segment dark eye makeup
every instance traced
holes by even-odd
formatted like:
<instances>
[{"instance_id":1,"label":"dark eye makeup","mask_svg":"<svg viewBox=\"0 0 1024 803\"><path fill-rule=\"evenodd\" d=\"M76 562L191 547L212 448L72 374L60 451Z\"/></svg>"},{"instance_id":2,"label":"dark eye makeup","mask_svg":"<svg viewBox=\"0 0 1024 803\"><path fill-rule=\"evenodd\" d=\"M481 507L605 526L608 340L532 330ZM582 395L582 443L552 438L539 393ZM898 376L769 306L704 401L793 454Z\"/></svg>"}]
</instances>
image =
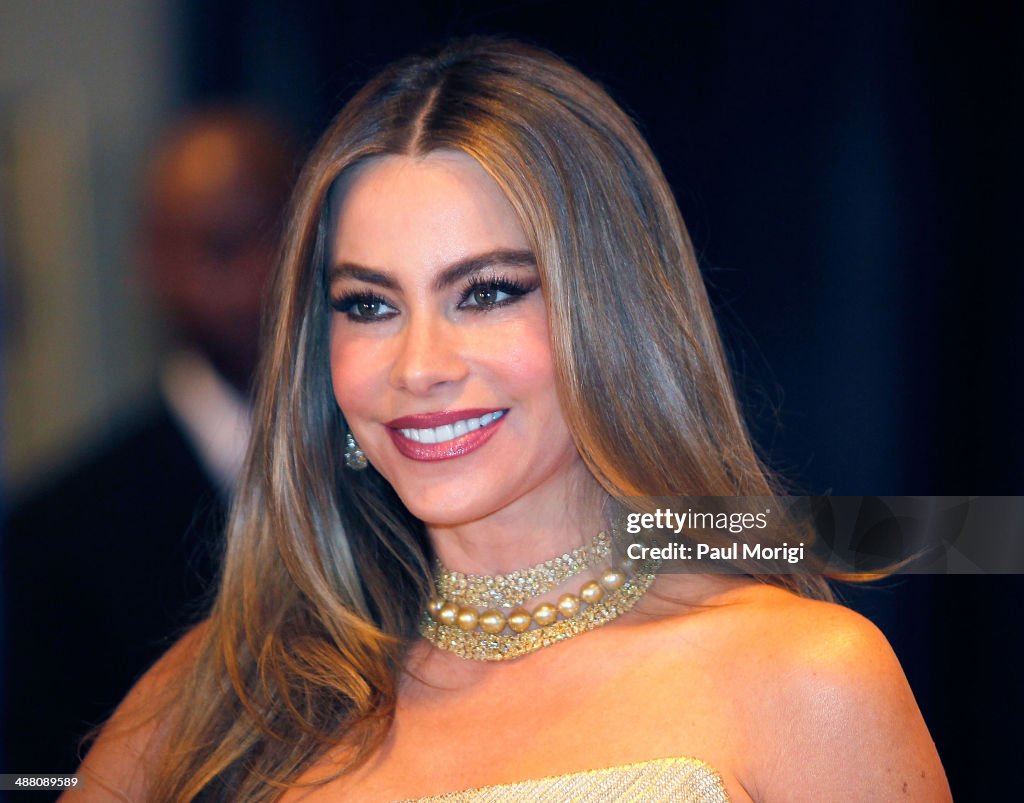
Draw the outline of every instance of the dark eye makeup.
<instances>
[{"instance_id":1,"label":"dark eye makeup","mask_svg":"<svg viewBox=\"0 0 1024 803\"><path fill-rule=\"evenodd\" d=\"M539 287L539 281L533 279L526 281L517 278L492 274L492 275L471 277L463 286L460 292L459 308L465 310L486 311L511 304Z\"/></svg>"},{"instance_id":2,"label":"dark eye makeup","mask_svg":"<svg viewBox=\"0 0 1024 803\"><path fill-rule=\"evenodd\" d=\"M371 292L360 291L345 294L340 297L330 301L331 307L337 311L346 315L350 320L361 323L371 323L392 317L397 313L384 298Z\"/></svg>"},{"instance_id":3,"label":"dark eye makeup","mask_svg":"<svg viewBox=\"0 0 1024 803\"><path fill-rule=\"evenodd\" d=\"M512 304L539 288L539 280L533 278L525 280L498 274L489 274L484 276L474 276L467 280L459 290L457 308L464 311L485 312ZM330 304L333 309L347 316L349 320L360 323L370 323L387 320L399 313L385 298L371 291L354 291L331 299Z\"/></svg>"}]
</instances>

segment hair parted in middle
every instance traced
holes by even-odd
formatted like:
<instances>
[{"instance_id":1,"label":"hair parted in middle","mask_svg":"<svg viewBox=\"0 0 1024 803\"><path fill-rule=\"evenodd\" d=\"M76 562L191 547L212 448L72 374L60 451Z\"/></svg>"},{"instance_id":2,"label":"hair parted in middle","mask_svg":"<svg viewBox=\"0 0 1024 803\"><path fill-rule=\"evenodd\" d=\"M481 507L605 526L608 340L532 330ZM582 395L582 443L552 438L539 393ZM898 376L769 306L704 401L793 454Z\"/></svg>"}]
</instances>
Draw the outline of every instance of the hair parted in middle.
<instances>
[{"instance_id":1,"label":"hair parted in middle","mask_svg":"<svg viewBox=\"0 0 1024 803\"><path fill-rule=\"evenodd\" d=\"M332 745L352 745L350 769L360 764L384 739L393 714L397 676L430 589L431 550L424 529L377 471L346 472L343 465L345 425L332 391L329 361L328 247L331 191L338 179L369 159L391 154L419 157L440 149L458 150L475 159L506 194L531 244L545 297L562 412L586 467L610 496L771 496L774 485L751 445L690 240L662 171L638 129L603 89L560 59L540 49L497 39L468 39L385 68L346 105L319 143L299 181L272 305L249 456L231 516L227 553L218 599L202 636L198 662L186 681L189 703L179 705L171 743L178 746L162 762L156 799L181 800L222 789L247 800L269 799ZM808 596L828 597L824 580L782 573L761 578Z\"/></svg>"}]
</instances>

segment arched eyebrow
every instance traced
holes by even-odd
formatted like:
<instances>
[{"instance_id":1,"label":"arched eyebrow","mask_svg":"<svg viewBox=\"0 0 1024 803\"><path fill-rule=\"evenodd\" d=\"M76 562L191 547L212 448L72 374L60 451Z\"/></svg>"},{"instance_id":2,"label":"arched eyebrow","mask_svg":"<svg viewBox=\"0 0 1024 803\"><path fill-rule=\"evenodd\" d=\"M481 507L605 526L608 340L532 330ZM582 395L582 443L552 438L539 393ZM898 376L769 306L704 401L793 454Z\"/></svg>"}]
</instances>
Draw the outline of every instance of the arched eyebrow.
<instances>
[{"instance_id":1,"label":"arched eyebrow","mask_svg":"<svg viewBox=\"0 0 1024 803\"><path fill-rule=\"evenodd\" d=\"M499 265L536 268L536 261L532 252L528 250L498 249L487 253L460 260L444 268L438 276L434 286L438 290L443 290L457 283L464 278L482 270ZM351 278L388 289L398 289L398 283L385 271L348 262L343 262L331 267L329 279L331 283L340 278Z\"/></svg>"},{"instance_id":2,"label":"arched eyebrow","mask_svg":"<svg viewBox=\"0 0 1024 803\"><path fill-rule=\"evenodd\" d=\"M499 249L485 254L458 261L444 269L437 278L435 285L436 290L443 290L457 283L464 278L482 270L499 265L536 268L536 261L532 252L528 250L517 250Z\"/></svg>"},{"instance_id":3,"label":"arched eyebrow","mask_svg":"<svg viewBox=\"0 0 1024 803\"><path fill-rule=\"evenodd\" d=\"M339 279L350 278L389 289L398 289L397 282L384 272L352 263L346 262L331 266L329 280L331 284Z\"/></svg>"}]
</instances>

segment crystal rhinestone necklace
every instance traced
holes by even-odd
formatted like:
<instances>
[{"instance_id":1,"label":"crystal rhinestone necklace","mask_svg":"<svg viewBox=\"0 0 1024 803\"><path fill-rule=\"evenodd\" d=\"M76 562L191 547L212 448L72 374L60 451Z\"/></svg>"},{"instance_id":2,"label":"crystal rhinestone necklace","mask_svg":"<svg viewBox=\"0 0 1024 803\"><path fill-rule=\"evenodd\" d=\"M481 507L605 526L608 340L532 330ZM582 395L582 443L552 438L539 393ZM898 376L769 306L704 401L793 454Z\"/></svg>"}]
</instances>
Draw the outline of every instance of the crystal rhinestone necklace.
<instances>
[{"instance_id":1,"label":"crystal rhinestone necklace","mask_svg":"<svg viewBox=\"0 0 1024 803\"><path fill-rule=\"evenodd\" d=\"M430 600L421 620L420 632L432 645L471 660L496 661L517 658L606 624L632 608L654 581L658 565L651 561L625 561L609 566L596 578L583 583L577 594L563 593L554 604L546 602L527 610L523 603L551 590L591 566L597 557L607 561L611 551L610 539L602 532L592 544L531 568L493 577L461 574L440 567L435 581L439 595Z\"/></svg>"},{"instance_id":2,"label":"crystal rhinestone necklace","mask_svg":"<svg viewBox=\"0 0 1024 803\"><path fill-rule=\"evenodd\" d=\"M439 562L435 562L435 583L439 597L463 606L490 607L514 607L550 591L567 580L602 562L607 562L611 554L611 541L607 533L601 531L591 543L527 569L519 570L503 575L476 575L450 571Z\"/></svg>"}]
</instances>

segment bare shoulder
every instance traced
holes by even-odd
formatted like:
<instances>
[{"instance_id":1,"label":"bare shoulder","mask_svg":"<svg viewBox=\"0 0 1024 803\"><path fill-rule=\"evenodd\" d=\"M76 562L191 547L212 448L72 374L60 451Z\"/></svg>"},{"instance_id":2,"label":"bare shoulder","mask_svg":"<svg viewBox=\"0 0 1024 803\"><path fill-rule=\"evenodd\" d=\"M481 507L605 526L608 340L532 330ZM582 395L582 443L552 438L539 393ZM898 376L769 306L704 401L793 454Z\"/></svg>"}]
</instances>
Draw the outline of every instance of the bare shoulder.
<instances>
[{"instance_id":1,"label":"bare shoulder","mask_svg":"<svg viewBox=\"0 0 1024 803\"><path fill-rule=\"evenodd\" d=\"M869 620L840 605L804 599L778 588L748 585L731 589L714 600L725 624L722 649L736 668L730 684L742 703L752 772L751 794L757 800L950 800L950 794L938 755L902 669L886 638Z\"/></svg>"},{"instance_id":2,"label":"bare shoulder","mask_svg":"<svg viewBox=\"0 0 1024 803\"><path fill-rule=\"evenodd\" d=\"M180 639L140 678L105 725L77 771L83 781L79 787L69 790L59 799L69 802L103 800L121 800L132 801L145 799L146 780L153 762L160 750L166 728L166 713L169 709L169 697L174 694L175 683L192 664L207 628L207 622L195 626Z\"/></svg>"}]
</instances>

